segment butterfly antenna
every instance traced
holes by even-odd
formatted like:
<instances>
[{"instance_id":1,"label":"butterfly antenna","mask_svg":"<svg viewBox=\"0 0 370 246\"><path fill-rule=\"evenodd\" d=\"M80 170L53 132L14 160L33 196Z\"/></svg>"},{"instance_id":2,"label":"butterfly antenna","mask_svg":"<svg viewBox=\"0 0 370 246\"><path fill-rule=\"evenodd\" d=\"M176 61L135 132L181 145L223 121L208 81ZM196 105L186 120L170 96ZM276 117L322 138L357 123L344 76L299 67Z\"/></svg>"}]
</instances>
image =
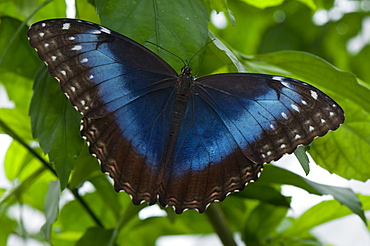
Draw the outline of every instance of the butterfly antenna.
<instances>
[{"instance_id":1,"label":"butterfly antenna","mask_svg":"<svg viewBox=\"0 0 370 246\"><path fill-rule=\"evenodd\" d=\"M196 56L202 51L211 43L215 41L217 39L212 39L209 41L199 50L192 56L188 63L189 66L191 62L194 57Z\"/></svg>"},{"instance_id":2,"label":"butterfly antenna","mask_svg":"<svg viewBox=\"0 0 370 246\"><path fill-rule=\"evenodd\" d=\"M176 57L183 62L184 66L188 65L187 64L181 57L166 49L162 47L157 44L154 43L150 41L145 41L145 42L153 45L156 46L161 49L169 53L170 54L171 54Z\"/></svg>"}]
</instances>

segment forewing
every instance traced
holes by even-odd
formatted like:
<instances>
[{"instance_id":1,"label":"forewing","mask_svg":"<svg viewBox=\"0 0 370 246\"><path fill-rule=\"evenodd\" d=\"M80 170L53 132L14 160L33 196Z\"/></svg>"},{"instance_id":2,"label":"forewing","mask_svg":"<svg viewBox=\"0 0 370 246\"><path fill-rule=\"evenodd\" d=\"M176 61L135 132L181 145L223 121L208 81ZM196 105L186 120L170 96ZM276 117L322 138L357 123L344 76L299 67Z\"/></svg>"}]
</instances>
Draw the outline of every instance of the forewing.
<instances>
[{"instance_id":1,"label":"forewing","mask_svg":"<svg viewBox=\"0 0 370 246\"><path fill-rule=\"evenodd\" d=\"M156 55L144 47L128 38L99 25L79 20L69 19L57 19L38 22L29 29L28 34L31 46L36 49L40 57L48 66L49 71L60 83L62 91L67 95L71 102L84 116L82 126L82 135L87 139L91 153L99 159L103 171L108 172L114 180L116 190L124 190L131 195L135 204L143 200L153 204L157 199L158 186L157 177L169 133L177 74L169 65Z\"/></svg>"}]
</instances>

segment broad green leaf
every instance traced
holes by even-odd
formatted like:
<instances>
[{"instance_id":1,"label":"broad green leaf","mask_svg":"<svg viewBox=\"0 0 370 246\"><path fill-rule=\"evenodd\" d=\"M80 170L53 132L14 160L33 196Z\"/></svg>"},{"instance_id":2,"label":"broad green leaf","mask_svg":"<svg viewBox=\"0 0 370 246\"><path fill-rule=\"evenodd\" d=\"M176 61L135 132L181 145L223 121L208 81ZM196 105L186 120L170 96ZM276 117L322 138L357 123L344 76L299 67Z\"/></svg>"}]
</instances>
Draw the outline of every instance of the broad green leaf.
<instances>
[{"instance_id":1,"label":"broad green leaf","mask_svg":"<svg viewBox=\"0 0 370 246\"><path fill-rule=\"evenodd\" d=\"M304 146L299 146L294 152L295 155L299 161L302 167L305 172L306 175L308 175L310 170L309 161L308 157L306 153L306 147Z\"/></svg>"},{"instance_id":2,"label":"broad green leaf","mask_svg":"<svg viewBox=\"0 0 370 246\"><path fill-rule=\"evenodd\" d=\"M76 14L76 18L89 21L96 23L100 23L100 19L96 12L96 8L91 2L93 1L83 0L78 0L80 1L76 1L76 9L77 7Z\"/></svg>"},{"instance_id":3,"label":"broad green leaf","mask_svg":"<svg viewBox=\"0 0 370 246\"><path fill-rule=\"evenodd\" d=\"M317 9L316 2L315 0L296 0L304 4L308 7L313 10L316 10Z\"/></svg>"},{"instance_id":4,"label":"broad green leaf","mask_svg":"<svg viewBox=\"0 0 370 246\"><path fill-rule=\"evenodd\" d=\"M34 94L31 102L30 113L34 138L38 138L41 146L45 153L49 155L50 159L55 165L55 169L61 182L61 188L64 189L69 178L69 175L74 166L76 156L80 154L83 145L83 141L79 134L79 128L81 116L70 104L65 96L61 92L56 80L49 75L45 68L41 68L36 76L34 88Z\"/></svg>"},{"instance_id":5,"label":"broad green leaf","mask_svg":"<svg viewBox=\"0 0 370 246\"><path fill-rule=\"evenodd\" d=\"M41 8L37 10L37 11L33 17L29 22L29 24L31 24L35 22L48 19L61 18L65 18L66 16L66 1L62 0L45 0L39 1L41 0L35 1L37 0L30 0L38 3L36 3L37 7L41 6ZM35 8L30 11L34 11L37 9ZM43 6L40 5L43 4Z\"/></svg>"},{"instance_id":6,"label":"broad green leaf","mask_svg":"<svg viewBox=\"0 0 370 246\"><path fill-rule=\"evenodd\" d=\"M15 105L19 111L23 111L26 117L27 115L30 101L32 94L32 90L33 80L20 75L16 72L9 72L4 69L0 69L0 84L4 85L8 96L10 101L14 102Z\"/></svg>"},{"instance_id":7,"label":"broad green leaf","mask_svg":"<svg viewBox=\"0 0 370 246\"><path fill-rule=\"evenodd\" d=\"M60 183L57 179L57 181L51 181L49 184L48 190L46 195L44 208L46 221L42 228L42 230L45 236L46 240L50 242L51 230L52 225L55 221L57 218L59 211L60 188Z\"/></svg>"},{"instance_id":8,"label":"broad green leaf","mask_svg":"<svg viewBox=\"0 0 370 246\"><path fill-rule=\"evenodd\" d=\"M97 2L97 9L101 9L100 13L102 24L144 45L156 53L169 63L178 73L185 64L177 56L184 60L188 61L191 59L191 66L196 72L200 65L201 55L193 56L206 45L208 36L207 23L207 13L203 1L185 0L144 0L137 2L133 1L115 0L106 0L108 1ZM144 43L148 41L155 44Z\"/></svg>"},{"instance_id":9,"label":"broad green leaf","mask_svg":"<svg viewBox=\"0 0 370 246\"><path fill-rule=\"evenodd\" d=\"M6 1L2 0L4 1L0 1L0 12L1 16L5 16L11 17L15 19L19 19L19 13L15 4L14 5L14 1L8 0Z\"/></svg>"},{"instance_id":10,"label":"broad green leaf","mask_svg":"<svg viewBox=\"0 0 370 246\"><path fill-rule=\"evenodd\" d=\"M222 62L224 67L226 65L228 68L228 70L223 72L235 71L235 69L239 72L246 72L245 66L241 63L229 48L222 42L218 39L210 32L209 35L211 39L213 41L209 46L209 47L213 54L215 54Z\"/></svg>"},{"instance_id":11,"label":"broad green leaf","mask_svg":"<svg viewBox=\"0 0 370 246\"><path fill-rule=\"evenodd\" d=\"M287 236L302 237L307 236L308 232L315 227L331 221L351 214L351 211L347 208L337 203L336 201L331 200L329 201L324 201L314 206L309 209L298 218L294 220L294 221L289 229L283 232L283 235ZM370 196L361 196L360 198L365 210L370 210Z\"/></svg>"},{"instance_id":12,"label":"broad green leaf","mask_svg":"<svg viewBox=\"0 0 370 246\"><path fill-rule=\"evenodd\" d=\"M85 181L92 179L96 177L104 175L101 171L101 170L96 158L93 157L88 151L87 145L84 145L84 146L81 153L76 159L76 163L75 168L70 181L69 184L69 188L74 189L78 187L82 186ZM113 189L112 186L111 189Z\"/></svg>"},{"instance_id":13,"label":"broad green leaf","mask_svg":"<svg viewBox=\"0 0 370 246\"><path fill-rule=\"evenodd\" d=\"M88 212L81 203L77 200L73 200L64 205L60 212L59 216L55 224L56 227L60 228L60 233L55 234L73 233L77 235L81 235L90 227L96 226L94 221ZM86 204L93 212L104 226L105 227L112 227L117 219L110 209L106 209L106 203L110 202L102 199L97 192L94 192L85 194L81 197ZM54 237L52 234L52 242ZM62 235L58 238L61 239Z\"/></svg>"},{"instance_id":14,"label":"broad green leaf","mask_svg":"<svg viewBox=\"0 0 370 246\"><path fill-rule=\"evenodd\" d=\"M6 211L11 205L15 204L21 200L23 204L27 204L32 207L39 210L39 211L43 211L44 207L43 203L47 189L48 183L55 178L53 175L45 171L44 167L40 167L35 171L29 173L25 172L24 173L25 178L20 184L15 187L12 187L5 196L1 197L0 202L0 211Z\"/></svg>"},{"instance_id":15,"label":"broad green leaf","mask_svg":"<svg viewBox=\"0 0 370 246\"><path fill-rule=\"evenodd\" d=\"M22 22L9 17L1 17L0 20L0 67L2 71L7 70L22 76L29 78L33 78L34 72L37 68L38 64L37 60L37 56L34 51L30 47L27 40L26 36L24 35L27 31L27 27L20 28Z\"/></svg>"},{"instance_id":16,"label":"broad green leaf","mask_svg":"<svg viewBox=\"0 0 370 246\"><path fill-rule=\"evenodd\" d=\"M324 195L328 194L333 196L337 201L346 206L356 214L366 223L366 218L365 218L361 203L359 199L356 195L351 189L339 187L320 184L313 182L298 175L289 171L275 166L269 165L265 165L261 176L258 182L263 182L282 184L286 184L295 186L303 189L307 191L312 194L320 195Z\"/></svg>"},{"instance_id":17,"label":"broad green leaf","mask_svg":"<svg viewBox=\"0 0 370 246\"><path fill-rule=\"evenodd\" d=\"M236 50L244 54L255 54L260 44L262 35L265 31L266 27L276 23L272 17L275 10L269 8L265 10L255 8L240 1L229 1L228 6L232 12L235 19L235 26L228 23L227 28L220 30L216 28L210 24L209 27L211 32L218 38L223 41L224 45L228 45L229 49ZM236 72L237 70L232 71Z\"/></svg>"},{"instance_id":18,"label":"broad green leaf","mask_svg":"<svg viewBox=\"0 0 370 246\"><path fill-rule=\"evenodd\" d=\"M111 211L115 216L115 218L117 218L122 210L120 206L118 198L118 194L114 189L112 185L108 180L106 176L107 175L100 175L90 180L90 181L94 186L96 190L96 192L100 195L100 199L103 201L110 201L106 205Z\"/></svg>"},{"instance_id":19,"label":"broad green leaf","mask_svg":"<svg viewBox=\"0 0 370 246\"><path fill-rule=\"evenodd\" d=\"M280 5L285 1L283 0L242 0L242 1L255 7L263 9L269 7Z\"/></svg>"},{"instance_id":20,"label":"broad green leaf","mask_svg":"<svg viewBox=\"0 0 370 246\"><path fill-rule=\"evenodd\" d=\"M108 245L109 241L110 240L106 240L112 236L113 230L111 229L106 229L99 227L93 227L89 228L81 239L77 241L76 246L84 246L99 245L103 246Z\"/></svg>"},{"instance_id":21,"label":"broad green leaf","mask_svg":"<svg viewBox=\"0 0 370 246\"><path fill-rule=\"evenodd\" d=\"M215 10L218 12L216 13L222 12L226 12L227 10L227 0L206 0L204 1L208 9Z\"/></svg>"},{"instance_id":22,"label":"broad green leaf","mask_svg":"<svg viewBox=\"0 0 370 246\"><path fill-rule=\"evenodd\" d=\"M0 214L0 228L2 228L0 231L0 245L3 246L3 245L6 246L7 245L8 237L12 232L13 234L15 229L16 231L17 223L17 222L12 219L11 219L4 214Z\"/></svg>"},{"instance_id":23,"label":"broad green leaf","mask_svg":"<svg viewBox=\"0 0 370 246\"><path fill-rule=\"evenodd\" d=\"M24 109L19 109L18 107L13 109L5 108L0 108L0 131L3 132L7 133L9 135L14 138L15 136L11 133L16 133L18 137L22 138L24 142L25 141L28 142L32 140L33 140L30 124L30 118L26 113L25 115ZM5 128L9 128L10 130L11 131L6 131ZM1 125L4 124L4 126Z\"/></svg>"},{"instance_id":24,"label":"broad green leaf","mask_svg":"<svg viewBox=\"0 0 370 246\"><path fill-rule=\"evenodd\" d=\"M203 214L199 214L198 212L194 211L186 211L186 212L176 217L174 221L170 221L167 217L151 217L144 220L139 220L133 221L130 225L125 227L120 233L116 243L119 245L125 244L128 245L136 245L141 246L150 245L154 245L155 241L161 236L168 235L191 234L201 234L212 233L213 229L209 223L205 218Z\"/></svg>"},{"instance_id":25,"label":"broad green leaf","mask_svg":"<svg viewBox=\"0 0 370 246\"><path fill-rule=\"evenodd\" d=\"M266 203L262 203L253 210L248 218L245 222L245 227L243 233L243 241L248 245L265 245L268 241L268 240L281 222L284 218L288 210L288 207L274 206Z\"/></svg>"},{"instance_id":26,"label":"broad green leaf","mask_svg":"<svg viewBox=\"0 0 370 246\"><path fill-rule=\"evenodd\" d=\"M246 198L250 199L254 199L277 206L282 206L289 207L290 205L290 199L286 197L281 194L280 190L279 190L272 186L267 184L256 182L255 183L251 183L247 185L243 191L239 193L236 193L232 196Z\"/></svg>"},{"instance_id":27,"label":"broad green leaf","mask_svg":"<svg viewBox=\"0 0 370 246\"><path fill-rule=\"evenodd\" d=\"M13 140L7 151L4 161L4 168L7 179L11 181L17 178L21 181L25 179L31 173L41 167L39 161L35 159L33 155L23 146L18 143L18 142ZM27 169L27 165L31 165L28 167Z\"/></svg>"},{"instance_id":28,"label":"broad green leaf","mask_svg":"<svg viewBox=\"0 0 370 246\"><path fill-rule=\"evenodd\" d=\"M330 133L330 137L319 138L314 141L309 152L310 154L318 164L332 173L335 173L347 179L355 179L365 181L370 178L370 167L367 160L370 158L370 133L370 110L362 106L347 100L346 103L345 113L346 119L344 124L336 131Z\"/></svg>"}]
</instances>

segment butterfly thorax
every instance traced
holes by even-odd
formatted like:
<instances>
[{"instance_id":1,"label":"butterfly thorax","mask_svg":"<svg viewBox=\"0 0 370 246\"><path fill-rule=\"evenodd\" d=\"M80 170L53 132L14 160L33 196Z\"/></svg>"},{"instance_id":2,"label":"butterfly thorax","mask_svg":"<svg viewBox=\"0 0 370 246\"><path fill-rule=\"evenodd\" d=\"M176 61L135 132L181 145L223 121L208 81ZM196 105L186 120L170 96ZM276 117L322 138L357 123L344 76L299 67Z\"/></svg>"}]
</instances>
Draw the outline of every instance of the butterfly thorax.
<instances>
[{"instance_id":1,"label":"butterfly thorax","mask_svg":"<svg viewBox=\"0 0 370 246\"><path fill-rule=\"evenodd\" d=\"M194 79L194 78L191 74L191 67L186 66L181 69L182 73L178 76L176 90L176 95L175 102L173 106L171 119L170 136L167 149L166 162L170 159L170 153L171 153L177 138L179 130L180 130L184 115L187 108L189 97Z\"/></svg>"},{"instance_id":2,"label":"butterfly thorax","mask_svg":"<svg viewBox=\"0 0 370 246\"><path fill-rule=\"evenodd\" d=\"M187 105L192 85L194 78L191 74L191 68L187 66L184 66L181 71L183 72L178 76L176 90L177 88L177 91L174 105L173 105L171 126L170 135L171 137L176 138L178 130L180 129L181 123L183 119L183 116L187 107Z\"/></svg>"}]
</instances>

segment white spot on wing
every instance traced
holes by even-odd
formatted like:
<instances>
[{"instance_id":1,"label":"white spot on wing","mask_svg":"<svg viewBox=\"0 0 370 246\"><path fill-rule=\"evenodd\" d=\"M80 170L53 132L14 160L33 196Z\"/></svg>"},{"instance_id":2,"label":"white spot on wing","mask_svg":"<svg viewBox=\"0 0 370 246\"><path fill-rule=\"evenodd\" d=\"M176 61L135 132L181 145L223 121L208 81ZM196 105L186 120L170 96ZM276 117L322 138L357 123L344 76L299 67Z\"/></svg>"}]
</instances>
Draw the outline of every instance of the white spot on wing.
<instances>
[{"instance_id":1,"label":"white spot on wing","mask_svg":"<svg viewBox=\"0 0 370 246\"><path fill-rule=\"evenodd\" d=\"M93 34L101 34L101 31L99 30L94 30L89 33Z\"/></svg>"},{"instance_id":2,"label":"white spot on wing","mask_svg":"<svg viewBox=\"0 0 370 246\"><path fill-rule=\"evenodd\" d=\"M303 105L307 105L307 102L305 100L301 100L301 101Z\"/></svg>"},{"instance_id":3,"label":"white spot on wing","mask_svg":"<svg viewBox=\"0 0 370 246\"><path fill-rule=\"evenodd\" d=\"M288 117L283 111L281 114L283 118L288 119Z\"/></svg>"},{"instance_id":4,"label":"white spot on wing","mask_svg":"<svg viewBox=\"0 0 370 246\"><path fill-rule=\"evenodd\" d=\"M62 29L63 30L68 30L69 29L71 24L69 23L64 23Z\"/></svg>"},{"instance_id":5,"label":"white spot on wing","mask_svg":"<svg viewBox=\"0 0 370 246\"><path fill-rule=\"evenodd\" d=\"M70 50L81 50L82 48L82 46L80 45L76 45Z\"/></svg>"},{"instance_id":6,"label":"white spot on wing","mask_svg":"<svg viewBox=\"0 0 370 246\"><path fill-rule=\"evenodd\" d=\"M286 148L286 144L281 144L280 147L282 149Z\"/></svg>"},{"instance_id":7,"label":"white spot on wing","mask_svg":"<svg viewBox=\"0 0 370 246\"><path fill-rule=\"evenodd\" d=\"M76 91L76 88L72 86L71 87L71 91L74 92Z\"/></svg>"},{"instance_id":8,"label":"white spot on wing","mask_svg":"<svg viewBox=\"0 0 370 246\"><path fill-rule=\"evenodd\" d=\"M45 34L46 33L40 32L39 35L41 37L43 37Z\"/></svg>"},{"instance_id":9,"label":"white spot on wing","mask_svg":"<svg viewBox=\"0 0 370 246\"><path fill-rule=\"evenodd\" d=\"M46 48L50 45L47 43L45 43L44 46Z\"/></svg>"},{"instance_id":10,"label":"white spot on wing","mask_svg":"<svg viewBox=\"0 0 370 246\"><path fill-rule=\"evenodd\" d=\"M88 77L90 80L94 78L94 75L89 75L89 77Z\"/></svg>"},{"instance_id":11,"label":"white spot on wing","mask_svg":"<svg viewBox=\"0 0 370 246\"><path fill-rule=\"evenodd\" d=\"M102 28L100 30L105 33L111 34L111 31L108 29L104 27L100 27Z\"/></svg>"},{"instance_id":12,"label":"white spot on wing","mask_svg":"<svg viewBox=\"0 0 370 246\"><path fill-rule=\"evenodd\" d=\"M291 104L292 109L293 109L298 112L300 112L299 109L299 107L297 105L293 104Z\"/></svg>"},{"instance_id":13,"label":"white spot on wing","mask_svg":"<svg viewBox=\"0 0 370 246\"><path fill-rule=\"evenodd\" d=\"M75 40L75 37L73 36L71 36L67 39L71 40Z\"/></svg>"},{"instance_id":14,"label":"white spot on wing","mask_svg":"<svg viewBox=\"0 0 370 246\"><path fill-rule=\"evenodd\" d=\"M282 81L283 77L278 76L274 76L273 78L272 76L272 79L278 81Z\"/></svg>"},{"instance_id":15,"label":"white spot on wing","mask_svg":"<svg viewBox=\"0 0 370 246\"><path fill-rule=\"evenodd\" d=\"M309 126L309 130L310 132L314 131L314 127L313 126Z\"/></svg>"},{"instance_id":16,"label":"white spot on wing","mask_svg":"<svg viewBox=\"0 0 370 246\"><path fill-rule=\"evenodd\" d=\"M294 138L296 139L300 139L302 137L298 134L296 134Z\"/></svg>"},{"instance_id":17,"label":"white spot on wing","mask_svg":"<svg viewBox=\"0 0 370 246\"><path fill-rule=\"evenodd\" d=\"M335 115L334 112L330 112L329 115L331 117L333 117Z\"/></svg>"},{"instance_id":18,"label":"white spot on wing","mask_svg":"<svg viewBox=\"0 0 370 246\"><path fill-rule=\"evenodd\" d=\"M55 56L51 56L51 60L54 61L58 58Z\"/></svg>"},{"instance_id":19,"label":"white spot on wing","mask_svg":"<svg viewBox=\"0 0 370 246\"><path fill-rule=\"evenodd\" d=\"M83 58L81 61L81 63L85 63L88 62L88 58Z\"/></svg>"},{"instance_id":20,"label":"white spot on wing","mask_svg":"<svg viewBox=\"0 0 370 246\"><path fill-rule=\"evenodd\" d=\"M282 83L285 87L290 88L290 85L286 82L281 82L281 85Z\"/></svg>"},{"instance_id":21,"label":"white spot on wing","mask_svg":"<svg viewBox=\"0 0 370 246\"><path fill-rule=\"evenodd\" d=\"M41 26L44 27L46 26L46 23L42 23Z\"/></svg>"},{"instance_id":22,"label":"white spot on wing","mask_svg":"<svg viewBox=\"0 0 370 246\"><path fill-rule=\"evenodd\" d=\"M311 91L311 97L315 99L316 101L318 97L318 94L314 91L311 90L310 93Z\"/></svg>"},{"instance_id":23,"label":"white spot on wing","mask_svg":"<svg viewBox=\"0 0 370 246\"><path fill-rule=\"evenodd\" d=\"M61 70L60 73L65 76L66 76L66 71L65 70Z\"/></svg>"},{"instance_id":24,"label":"white spot on wing","mask_svg":"<svg viewBox=\"0 0 370 246\"><path fill-rule=\"evenodd\" d=\"M275 130L275 126L272 124L270 124L270 128L273 130Z\"/></svg>"},{"instance_id":25,"label":"white spot on wing","mask_svg":"<svg viewBox=\"0 0 370 246\"><path fill-rule=\"evenodd\" d=\"M321 119L321 123L324 124L327 122L323 119Z\"/></svg>"}]
</instances>

